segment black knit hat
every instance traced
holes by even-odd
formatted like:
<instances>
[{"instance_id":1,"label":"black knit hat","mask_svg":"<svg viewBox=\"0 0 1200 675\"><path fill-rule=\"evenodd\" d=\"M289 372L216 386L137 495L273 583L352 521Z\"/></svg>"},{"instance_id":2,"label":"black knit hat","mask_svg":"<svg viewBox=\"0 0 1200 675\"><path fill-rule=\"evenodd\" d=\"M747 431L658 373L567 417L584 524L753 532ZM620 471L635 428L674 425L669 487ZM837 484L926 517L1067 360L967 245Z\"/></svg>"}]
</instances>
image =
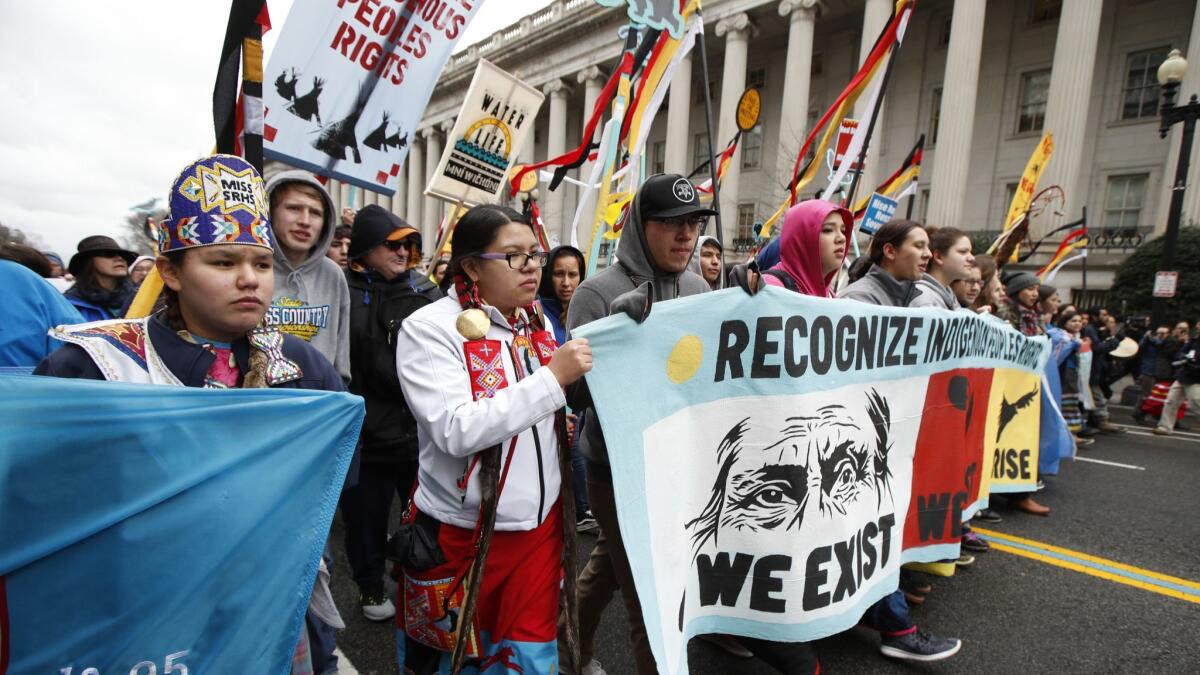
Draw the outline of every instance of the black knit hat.
<instances>
[{"instance_id":1,"label":"black knit hat","mask_svg":"<svg viewBox=\"0 0 1200 675\"><path fill-rule=\"evenodd\" d=\"M1027 288L1041 284L1040 280L1037 276L1030 272L1017 272L1009 276L1004 279L1005 292L1010 297L1014 297L1021 291Z\"/></svg>"},{"instance_id":2,"label":"black knit hat","mask_svg":"<svg viewBox=\"0 0 1200 675\"><path fill-rule=\"evenodd\" d=\"M377 205L371 204L358 211L355 217L348 254L349 260L356 260L387 240L401 240L413 235L417 236L417 244L419 248L419 234L417 230L397 216Z\"/></svg>"}]
</instances>

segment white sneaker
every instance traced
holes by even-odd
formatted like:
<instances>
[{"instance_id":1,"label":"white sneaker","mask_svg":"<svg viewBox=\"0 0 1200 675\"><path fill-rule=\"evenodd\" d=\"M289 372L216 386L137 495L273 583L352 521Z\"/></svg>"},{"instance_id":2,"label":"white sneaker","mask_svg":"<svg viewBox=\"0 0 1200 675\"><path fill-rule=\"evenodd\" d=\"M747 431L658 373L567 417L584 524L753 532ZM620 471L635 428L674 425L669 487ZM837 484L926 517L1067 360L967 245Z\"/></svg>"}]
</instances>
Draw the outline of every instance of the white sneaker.
<instances>
[{"instance_id":1,"label":"white sneaker","mask_svg":"<svg viewBox=\"0 0 1200 675\"><path fill-rule=\"evenodd\" d=\"M363 614L368 620L375 621L385 621L394 617L396 613L395 607L390 599L383 595L364 596L360 594L360 604Z\"/></svg>"},{"instance_id":2,"label":"white sneaker","mask_svg":"<svg viewBox=\"0 0 1200 675\"><path fill-rule=\"evenodd\" d=\"M592 659L582 667L581 675L606 675L606 674L601 665L596 659Z\"/></svg>"}]
</instances>

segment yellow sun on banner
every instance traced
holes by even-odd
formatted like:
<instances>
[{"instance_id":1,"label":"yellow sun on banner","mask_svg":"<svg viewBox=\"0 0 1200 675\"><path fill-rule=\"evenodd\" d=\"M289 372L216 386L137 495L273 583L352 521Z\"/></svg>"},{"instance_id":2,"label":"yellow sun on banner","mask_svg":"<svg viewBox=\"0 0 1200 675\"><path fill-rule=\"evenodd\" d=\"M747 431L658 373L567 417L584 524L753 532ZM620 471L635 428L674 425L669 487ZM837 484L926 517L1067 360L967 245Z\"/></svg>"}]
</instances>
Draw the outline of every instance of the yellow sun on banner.
<instances>
[{"instance_id":1,"label":"yellow sun on banner","mask_svg":"<svg viewBox=\"0 0 1200 675\"><path fill-rule=\"evenodd\" d=\"M703 346L701 341L697 336L691 334L681 337L671 351L667 360L667 376L674 384L683 384L692 378L699 369L703 355Z\"/></svg>"}]
</instances>

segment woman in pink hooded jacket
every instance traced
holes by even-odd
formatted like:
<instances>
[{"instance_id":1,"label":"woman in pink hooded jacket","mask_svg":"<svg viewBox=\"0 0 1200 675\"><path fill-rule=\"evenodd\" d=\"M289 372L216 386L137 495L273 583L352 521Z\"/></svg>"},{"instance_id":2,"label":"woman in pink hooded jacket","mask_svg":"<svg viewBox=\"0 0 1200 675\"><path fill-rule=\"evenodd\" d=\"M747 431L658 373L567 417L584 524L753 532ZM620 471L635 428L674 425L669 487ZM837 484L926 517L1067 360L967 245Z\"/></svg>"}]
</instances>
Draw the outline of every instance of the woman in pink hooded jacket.
<instances>
[{"instance_id":1,"label":"woman in pink hooded jacket","mask_svg":"<svg viewBox=\"0 0 1200 675\"><path fill-rule=\"evenodd\" d=\"M827 298L835 296L830 286L845 259L849 239L853 233L853 216L847 209L822 200L807 200L793 207L786 213L780 237L780 262L762 274L765 284L783 287L801 294ZM924 662L945 659L960 651L961 643L958 639L939 637L919 630L911 618L904 591L898 590L870 606L863 618L863 623L881 631L881 653L892 658Z\"/></svg>"},{"instance_id":2,"label":"woman in pink hooded jacket","mask_svg":"<svg viewBox=\"0 0 1200 675\"><path fill-rule=\"evenodd\" d=\"M779 286L807 295L822 297L833 297L831 283L836 276L845 258L853 227L853 218L849 210L823 200L808 200L800 203L787 211L780 236L780 262L762 274L767 285Z\"/></svg>"}]
</instances>

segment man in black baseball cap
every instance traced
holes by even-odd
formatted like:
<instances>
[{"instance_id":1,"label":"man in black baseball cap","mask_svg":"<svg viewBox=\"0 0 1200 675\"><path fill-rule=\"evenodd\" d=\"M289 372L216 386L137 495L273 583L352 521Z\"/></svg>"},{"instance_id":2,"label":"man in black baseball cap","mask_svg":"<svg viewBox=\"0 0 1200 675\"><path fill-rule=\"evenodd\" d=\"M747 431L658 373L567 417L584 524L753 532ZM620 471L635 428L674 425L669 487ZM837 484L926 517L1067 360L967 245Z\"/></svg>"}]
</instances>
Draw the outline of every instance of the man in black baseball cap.
<instances>
[{"instance_id":1,"label":"man in black baseball cap","mask_svg":"<svg viewBox=\"0 0 1200 675\"><path fill-rule=\"evenodd\" d=\"M710 291L707 281L687 268L707 218L716 212L700 204L698 191L689 180L679 174L659 174L649 177L636 194L617 246L617 262L581 283L572 298L568 318L569 331L608 315L613 300L647 282L653 283L655 303ZM581 663L588 663L593 657L593 638L613 583L620 588L629 617L634 656L640 673L656 671L616 516L613 485L603 431L584 385L568 389L568 401L575 411L584 410L579 435L580 448L587 461L587 489L593 513L603 533L578 581Z\"/></svg>"}]
</instances>

